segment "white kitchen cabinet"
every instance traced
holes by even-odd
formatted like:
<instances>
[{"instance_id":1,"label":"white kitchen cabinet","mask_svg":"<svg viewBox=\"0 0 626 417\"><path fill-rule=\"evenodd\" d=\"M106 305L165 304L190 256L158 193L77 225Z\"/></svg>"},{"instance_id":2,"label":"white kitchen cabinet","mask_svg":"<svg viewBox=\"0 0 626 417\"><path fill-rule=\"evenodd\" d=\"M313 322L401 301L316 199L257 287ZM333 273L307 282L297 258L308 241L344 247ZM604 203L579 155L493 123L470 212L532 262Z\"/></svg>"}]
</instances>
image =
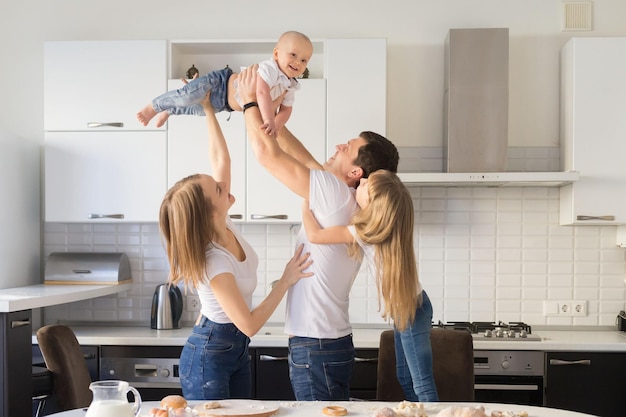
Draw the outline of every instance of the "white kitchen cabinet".
<instances>
[{"instance_id":1,"label":"white kitchen cabinet","mask_svg":"<svg viewBox=\"0 0 626 417\"><path fill-rule=\"evenodd\" d=\"M386 39L374 39L326 39L324 49L325 68L324 76L327 80L328 102L327 113L327 157L334 155L336 144L344 144L350 139L357 137L361 131L372 131L386 136L386 90L387 78Z\"/></svg>"},{"instance_id":2,"label":"white kitchen cabinet","mask_svg":"<svg viewBox=\"0 0 626 417\"><path fill-rule=\"evenodd\" d=\"M561 50L561 159L564 171L580 171L580 180L560 188L560 224L565 225L579 224L600 225L626 224L626 172L623 167L623 161L626 154L626 66L626 38L572 38Z\"/></svg>"},{"instance_id":3,"label":"white kitchen cabinet","mask_svg":"<svg viewBox=\"0 0 626 417\"><path fill-rule=\"evenodd\" d=\"M158 222L158 211L166 189L166 132L115 132L101 131L99 132L47 132L45 136L45 222L77 222L102 221L130 222Z\"/></svg>"},{"instance_id":4,"label":"white kitchen cabinet","mask_svg":"<svg viewBox=\"0 0 626 417\"><path fill-rule=\"evenodd\" d=\"M212 174L212 169L209 162L207 127L205 117L181 115L168 118L168 151L167 155L168 177L168 188L184 177L197 173ZM242 112L221 112L216 114L228 146L231 157L231 194L237 199L229 212L233 220L241 220L245 219L246 199L245 175L246 169L246 149L245 124ZM179 80L169 80L168 90L179 88L184 84Z\"/></svg>"},{"instance_id":5,"label":"white kitchen cabinet","mask_svg":"<svg viewBox=\"0 0 626 417\"><path fill-rule=\"evenodd\" d=\"M158 210L166 188L166 133L164 127L156 128L154 122L147 127L142 126L136 119L137 112L158 95L166 91L167 41L57 41L44 43L45 197L45 222L87 222L91 221L134 222L158 222Z\"/></svg>"},{"instance_id":6,"label":"white kitchen cabinet","mask_svg":"<svg viewBox=\"0 0 626 417\"><path fill-rule=\"evenodd\" d=\"M258 163L250 146L247 146L247 221L269 223L276 222L301 223L302 198L294 193L276 179L264 168ZM326 144L326 79L307 79L301 81L301 88L296 94L292 115L286 125L289 130L299 139L316 160L323 161Z\"/></svg>"},{"instance_id":7,"label":"white kitchen cabinet","mask_svg":"<svg viewBox=\"0 0 626 417\"><path fill-rule=\"evenodd\" d=\"M241 112L219 112L217 116L228 145L232 163L231 169L232 177L231 192L237 200L230 211L231 218L248 222L269 223L301 223L301 205L302 199L273 177L265 168L261 167L246 140L245 121ZM183 177L198 172L211 174L211 168L209 163L206 121L203 117L191 116L173 116L168 119L168 187ZM325 153L326 83L324 79L301 79L301 88L297 93L292 114L287 126L312 154L321 161ZM174 87L180 84L180 80L170 80L170 86Z\"/></svg>"},{"instance_id":8,"label":"white kitchen cabinet","mask_svg":"<svg viewBox=\"0 0 626 417\"><path fill-rule=\"evenodd\" d=\"M151 40L149 41L53 41L44 43L44 127L46 131L109 130L165 130L154 127L154 122L147 127L142 126L136 119L136 113L158 95L166 91L167 43L163 40Z\"/></svg>"}]
</instances>

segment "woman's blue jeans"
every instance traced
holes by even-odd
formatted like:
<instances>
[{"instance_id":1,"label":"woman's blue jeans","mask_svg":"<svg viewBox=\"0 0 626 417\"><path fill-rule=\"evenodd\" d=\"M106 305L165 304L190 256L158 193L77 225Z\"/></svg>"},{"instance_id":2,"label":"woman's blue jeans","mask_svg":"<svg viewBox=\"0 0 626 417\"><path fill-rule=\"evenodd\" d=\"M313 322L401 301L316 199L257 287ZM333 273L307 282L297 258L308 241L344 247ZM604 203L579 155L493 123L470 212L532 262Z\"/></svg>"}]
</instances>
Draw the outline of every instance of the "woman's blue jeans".
<instances>
[{"instance_id":1,"label":"woman's blue jeans","mask_svg":"<svg viewBox=\"0 0 626 417\"><path fill-rule=\"evenodd\" d=\"M438 401L438 395L434 380L433 371L432 351L430 339L431 324L433 312L432 305L425 291L423 291L423 304L417 309L414 322L402 332L394 328L394 338L396 358L396 373L407 400L414 402L433 402Z\"/></svg>"},{"instance_id":2,"label":"woman's blue jeans","mask_svg":"<svg viewBox=\"0 0 626 417\"><path fill-rule=\"evenodd\" d=\"M202 316L201 322L194 327L183 348L180 358L180 379L183 395L188 400L214 400L234 398L251 398L251 372L248 348L250 340L246 335L239 331L234 324L217 324Z\"/></svg>"},{"instance_id":3,"label":"woman's blue jeans","mask_svg":"<svg viewBox=\"0 0 626 417\"><path fill-rule=\"evenodd\" d=\"M319 400L349 400L349 387L355 355L352 334L338 339L320 339L301 337L289 337L289 374L292 386L296 399L300 401Z\"/></svg>"}]
</instances>

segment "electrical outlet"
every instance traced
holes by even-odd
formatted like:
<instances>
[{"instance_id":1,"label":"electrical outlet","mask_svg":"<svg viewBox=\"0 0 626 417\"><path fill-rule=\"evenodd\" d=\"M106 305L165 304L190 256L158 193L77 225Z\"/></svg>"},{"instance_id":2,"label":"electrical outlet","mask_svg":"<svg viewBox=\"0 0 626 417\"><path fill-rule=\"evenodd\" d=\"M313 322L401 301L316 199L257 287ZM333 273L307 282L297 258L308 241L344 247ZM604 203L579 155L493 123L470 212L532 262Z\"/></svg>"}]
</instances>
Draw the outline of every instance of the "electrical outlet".
<instances>
[{"instance_id":1,"label":"electrical outlet","mask_svg":"<svg viewBox=\"0 0 626 417\"><path fill-rule=\"evenodd\" d=\"M558 309L558 314L562 316L568 316L572 315L572 306L571 301L559 301L558 303L557 301Z\"/></svg>"},{"instance_id":2,"label":"electrical outlet","mask_svg":"<svg viewBox=\"0 0 626 417\"><path fill-rule=\"evenodd\" d=\"M194 295L190 295L186 296L186 310L191 312L195 312L200 311L201 307L200 301L198 296Z\"/></svg>"},{"instance_id":3,"label":"electrical outlet","mask_svg":"<svg viewBox=\"0 0 626 417\"><path fill-rule=\"evenodd\" d=\"M572 310L572 316L587 316L587 300L576 300L571 302Z\"/></svg>"}]
</instances>

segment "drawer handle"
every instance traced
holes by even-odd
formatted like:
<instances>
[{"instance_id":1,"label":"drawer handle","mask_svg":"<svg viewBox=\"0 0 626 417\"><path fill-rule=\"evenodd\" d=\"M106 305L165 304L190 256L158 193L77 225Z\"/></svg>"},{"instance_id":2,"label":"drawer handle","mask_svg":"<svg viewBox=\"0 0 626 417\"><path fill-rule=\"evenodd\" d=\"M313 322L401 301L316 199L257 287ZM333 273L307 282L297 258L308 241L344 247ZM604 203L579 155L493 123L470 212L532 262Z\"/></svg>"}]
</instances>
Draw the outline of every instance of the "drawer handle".
<instances>
[{"instance_id":1,"label":"drawer handle","mask_svg":"<svg viewBox=\"0 0 626 417\"><path fill-rule=\"evenodd\" d=\"M615 216L612 215L598 216L578 215L576 216L577 220L581 221L592 220L613 221L615 220Z\"/></svg>"},{"instance_id":2,"label":"drawer handle","mask_svg":"<svg viewBox=\"0 0 626 417\"><path fill-rule=\"evenodd\" d=\"M11 321L11 328L23 327L24 326L30 325L30 320L17 320L15 321Z\"/></svg>"},{"instance_id":3,"label":"drawer handle","mask_svg":"<svg viewBox=\"0 0 626 417\"><path fill-rule=\"evenodd\" d=\"M239 214L232 214L228 216L232 219L243 219L243 215Z\"/></svg>"},{"instance_id":4,"label":"drawer handle","mask_svg":"<svg viewBox=\"0 0 626 417\"><path fill-rule=\"evenodd\" d=\"M378 362L378 358L367 358L355 357L355 362L370 362L374 363Z\"/></svg>"},{"instance_id":5,"label":"drawer handle","mask_svg":"<svg viewBox=\"0 0 626 417\"><path fill-rule=\"evenodd\" d=\"M579 365L590 366L591 364L591 360L579 360L571 361L555 359L550 359L550 365L560 366L569 365Z\"/></svg>"},{"instance_id":6,"label":"drawer handle","mask_svg":"<svg viewBox=\"0 0 626 417\"><path fill-rule=\"evenodd\" d=\"M124 123L120 122L110 122L106 123L94 122L88 122L87 125L88 128L109 127L117 127L121 128L124 127Z\"/></svg>"},{"instance_id":7,"label":"drawer handle","mask_svg":"<svg viewBox=\"0 0 626 417\"><path fill-rule=\"evenodd\" d=\"M124 219L124 214L100 214L92 213L88 215L89 220L90 219L94 219L109 218L120 219Z\"/></svg>"},{"instance_id":8,"label":"drawer handle","mask_svg":"<svg viewBox=\"0 0 626 417\"><path fill-rule=\"evenodd\" d=\"M251 217L252 220L267 219L277 219L284 220L288 219L288 216L283 214L281 215L266 215L252 214Z\"/></svg>"},{"instance_id":9,"label":"drawer handle","mask_svg":"<svg viewBox=\"0 0 626 417\"><path fill-rule=\"evenodd\" d=\"M288 357L277 357L269 355L260 355L259 358L262 361L284 361L288 360Z\"/></svg>"}]
</instances>

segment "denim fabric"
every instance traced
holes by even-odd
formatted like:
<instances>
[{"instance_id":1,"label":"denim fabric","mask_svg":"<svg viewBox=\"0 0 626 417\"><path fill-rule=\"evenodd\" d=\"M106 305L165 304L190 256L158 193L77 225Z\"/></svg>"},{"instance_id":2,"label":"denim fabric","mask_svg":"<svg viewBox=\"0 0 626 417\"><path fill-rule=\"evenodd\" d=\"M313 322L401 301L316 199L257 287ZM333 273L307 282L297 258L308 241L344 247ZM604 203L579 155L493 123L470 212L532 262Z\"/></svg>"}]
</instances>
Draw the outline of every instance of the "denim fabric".
<instances>
[{"instance_id":1,"label":"denim fabric","mask_svg":"<svg viewBox=\"0 0 626 417\"><path fill-rule=\"evenodd\" d=\"M152 104L153 108L158 112L167 110L170 114L179 115L187 115L206 116L200 103L204 98L209 90L211 91L210 100L215 112L226 111L233 111L228 105L227 93L228 79L233 72L229 67L223 69L214 71L190 81L182 87L176 90L169 91L153 99Z\"/></svg>"},{"instance_id":2,"label":"denim fabric","mask_svg":"<svg viewBox=\"0 0 626 417\"><path fill-rule=\"evenodd\" d=\"M349 387L355 355L352 334L338 339L320 339L300 337L289 337L289 373L292 386L296 399L301 401L316 400L349 400Z\"/></svg>"},{"instance_id":3,"label":"denim fabric","mask_svg":"<svg viewBox=\"0 0 626 417\"><path fill-rule=\"evenodd\" d=\"M194 327L181 353L179 370L180 376L180 381L184 397L188 400L215 400L233 398L251 398L251 373L248 347L250 339L232 324L217 324L202 316L201 322Z\"/></svg>"},{"instance_id":4,"label":"denim fabric","mask_svg":"<svg viewBox=\"0 0 626 417\"><path fill-rule=\"evenodd\" d=\"M394 336L396 359L396 368L397 376L405 394L407 400L415 402L428 402L439 401L433 374L432 352L430 338L431 325L433 312L432 305L425 291L423 291L423 302L421 307L416 310L415 321L401 333L394 328Z\"/></svg>"}]
</instances>

